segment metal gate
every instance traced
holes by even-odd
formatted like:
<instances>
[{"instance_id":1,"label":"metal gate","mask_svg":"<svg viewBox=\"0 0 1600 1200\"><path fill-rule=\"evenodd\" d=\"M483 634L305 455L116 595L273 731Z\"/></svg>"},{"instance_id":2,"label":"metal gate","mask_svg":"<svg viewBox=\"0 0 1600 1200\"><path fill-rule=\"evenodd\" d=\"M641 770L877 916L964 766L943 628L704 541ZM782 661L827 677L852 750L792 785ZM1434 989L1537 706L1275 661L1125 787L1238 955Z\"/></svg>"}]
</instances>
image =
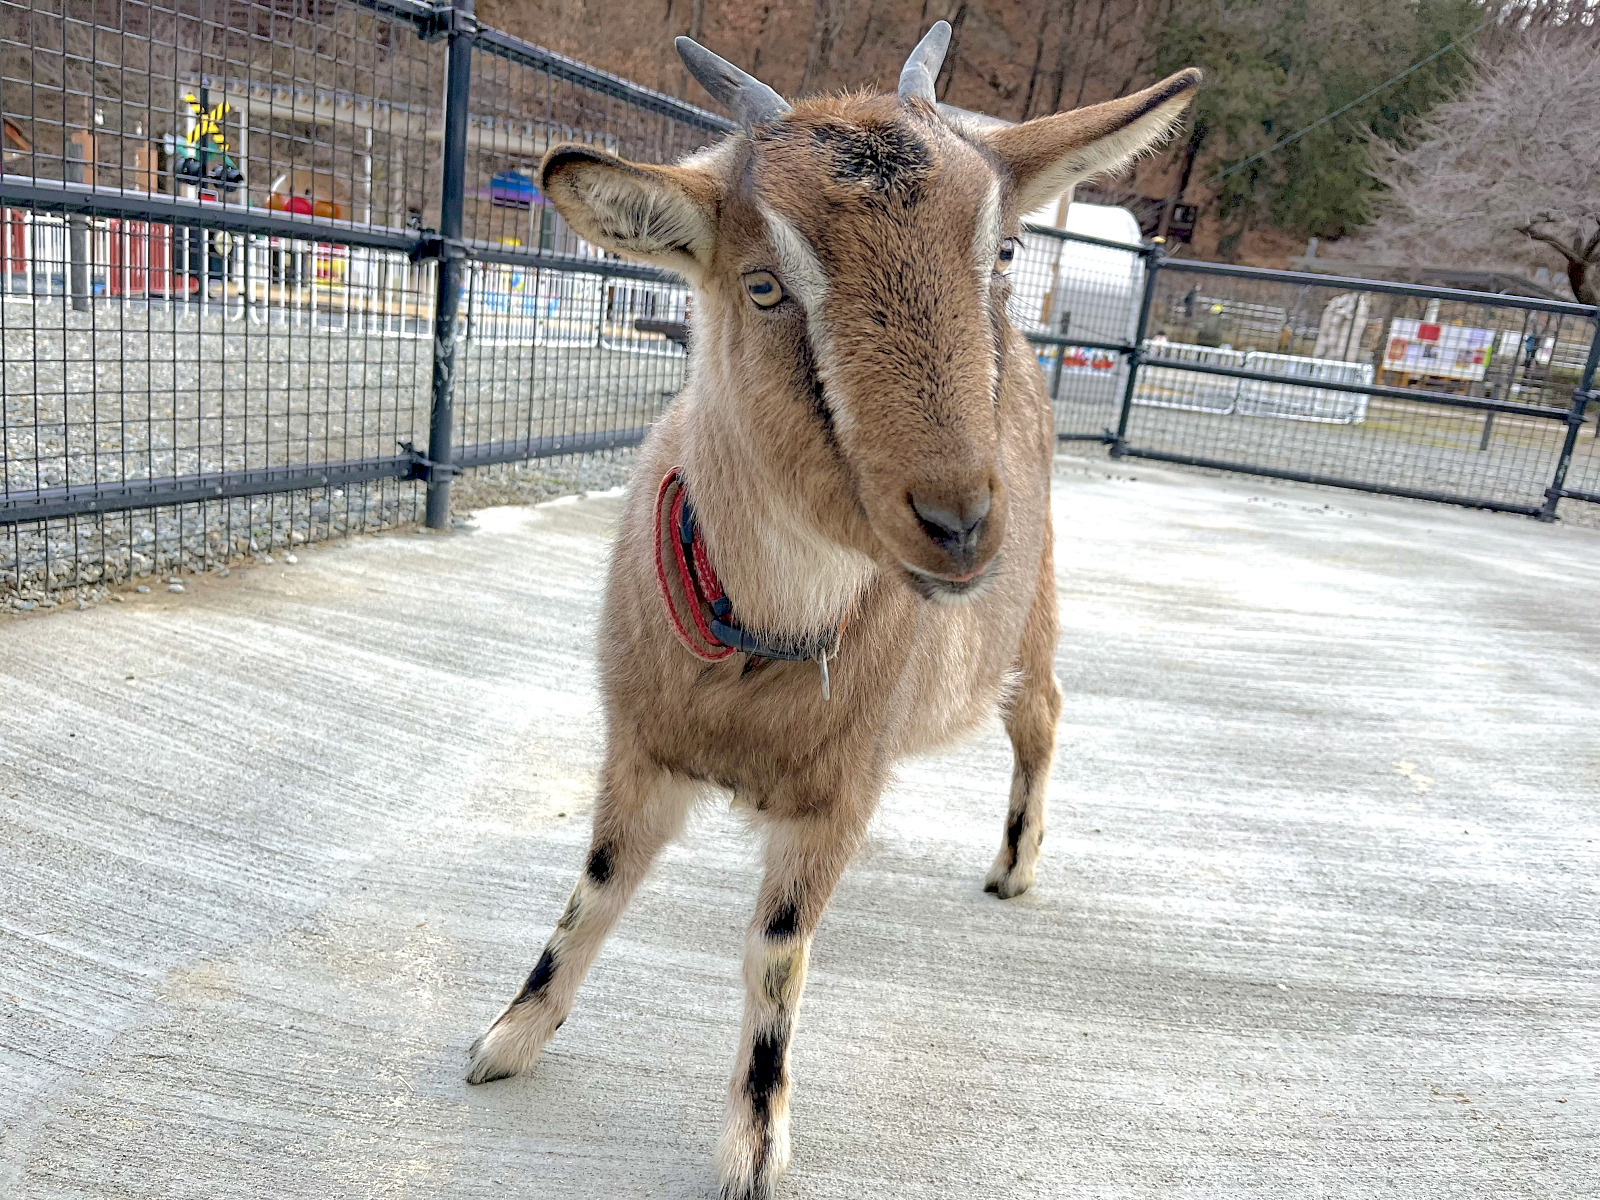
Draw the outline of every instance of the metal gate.
<instances>
[{"instance_id":1,"label":"metal gate","mask_svg":"<svg viewBox=\"0 0 1600 1200\"><path fill-rule=\"evenodd\" d=\"M1158 244L1128 245L1031 226L1012 299L1012 317L1035 347L1056 408L1059 438L1106 442L1112 453L1551 518L1563 499L1600 503L1600 428L1585 434L1600 343L1595 308L1536 297L1501 295L1167 258Z\"/></svg>"}]
</instances>

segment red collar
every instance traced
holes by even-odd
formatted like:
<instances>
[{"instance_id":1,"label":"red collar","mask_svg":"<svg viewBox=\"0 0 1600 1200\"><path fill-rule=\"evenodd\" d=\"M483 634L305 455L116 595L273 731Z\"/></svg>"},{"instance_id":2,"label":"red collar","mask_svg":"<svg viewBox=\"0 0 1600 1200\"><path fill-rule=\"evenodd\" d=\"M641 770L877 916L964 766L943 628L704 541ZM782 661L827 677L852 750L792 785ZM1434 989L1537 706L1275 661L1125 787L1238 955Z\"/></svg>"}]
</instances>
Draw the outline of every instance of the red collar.
<instances>
[{"instance_id":1,"label":"red collar","mask_svg":"<svg viewBox=\"0 0 1600 1200\"><path fill-rule=\"evenodd\" d=\"M742 628L716 574L678 468L672 468L660 483L654 509L655 563L658 588L672 628L680 642L700 660L715 663L740 653L762 658L801 661L817 660L822 669L825 697L827 693L827 661L834 653L848 618L827 635L801 643L777 644Z\"/></svg>"}]
</instances>

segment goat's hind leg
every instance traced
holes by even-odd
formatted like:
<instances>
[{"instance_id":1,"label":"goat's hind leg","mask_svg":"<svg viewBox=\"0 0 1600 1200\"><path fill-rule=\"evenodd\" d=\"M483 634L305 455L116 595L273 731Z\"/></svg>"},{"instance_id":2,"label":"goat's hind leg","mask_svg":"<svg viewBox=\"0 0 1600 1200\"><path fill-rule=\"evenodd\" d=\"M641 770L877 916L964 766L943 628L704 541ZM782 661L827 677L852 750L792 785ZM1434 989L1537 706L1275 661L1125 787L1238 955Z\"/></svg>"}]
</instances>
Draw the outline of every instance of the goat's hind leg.
<instances>
[{"instance_id":1,"label":"goat's hind leg","mask_svg":"<svg viewBox=\"0 0 1600 1200\"><path fill-rule=\"evenodd\" d=\"M469 1084L485 1083L527 1071L535 1065L544 1046L567 1017L580 984L660 849L678 833L699 788L655 766L623 762L611 757L603 770L590 849L583 872L535 967L513 1000L470 1049Z\"/></svg>"},{"instance_id":2,"label":"goat's hind leg","mask_svg":"<svg viewBox=\"0 0 1600 1200\"><path fill-rule=\"evenodd\" d=\"M985 890L1006 899L1022 894L1033 884L1044 833L1047 787L1054 754L1056 730L1061 706L1061 691L1054 674L1054 660L1059 631L1053 561L1047 525L1045 551L1034 601L1026 623L1017 664L1022 679L1004 717L1014 752L1014 767L1007 817L1001 847L985 881Z\"/></svg>"}]
</instances>

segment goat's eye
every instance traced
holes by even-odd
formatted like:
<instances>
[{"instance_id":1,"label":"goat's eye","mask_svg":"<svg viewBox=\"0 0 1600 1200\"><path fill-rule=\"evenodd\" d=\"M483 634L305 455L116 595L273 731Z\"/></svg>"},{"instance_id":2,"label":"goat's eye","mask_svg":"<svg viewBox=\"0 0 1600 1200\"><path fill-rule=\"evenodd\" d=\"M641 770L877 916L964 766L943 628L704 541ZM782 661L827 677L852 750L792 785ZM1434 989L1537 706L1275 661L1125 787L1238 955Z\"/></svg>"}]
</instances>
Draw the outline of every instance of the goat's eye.
<instances>
[{"instance_id":1,"label":"goat's eye","mask_svg":"<svg viewBox=\"0 0 1600 1200\"><path fill-rule=\"evenodd\" d=\"M774 307L784 299L786 294L780 281L772 273L765 271L756 271L743 275L742 280L747 292L751 299L757 306L765 309Z\"/></svg>"},{"instance_id":2,"label":"goat's eye","mask_svg":"<svg viewBox=\"0 0 1600 1200\"><path fill-rule=\"evenodd\" d=\"M1008 237L1002 241L996 256L994 269L998 272L1005 273L1014 261L1018 248L1018 242L1016 238Z\"/></svg>"}]
</instances>

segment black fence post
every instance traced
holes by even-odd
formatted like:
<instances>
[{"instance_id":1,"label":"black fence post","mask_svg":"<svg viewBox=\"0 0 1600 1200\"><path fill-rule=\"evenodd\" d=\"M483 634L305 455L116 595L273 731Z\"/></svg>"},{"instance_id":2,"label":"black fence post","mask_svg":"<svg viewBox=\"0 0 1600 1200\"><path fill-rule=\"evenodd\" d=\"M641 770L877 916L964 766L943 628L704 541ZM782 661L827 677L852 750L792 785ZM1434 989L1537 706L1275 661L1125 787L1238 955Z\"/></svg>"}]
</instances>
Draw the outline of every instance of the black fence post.
<instances>
[{"instance_id":1,"label":"black fence post","mask_svg":"<svg viewBox=\"0 0 1600 1200\"><path fill-rule=\"evenodd\" d=\"M425 520L428 529L449 528L450 480L455 470L452 464L453 405L457 328L466 252L462 243L468 115L473 50L477 32L473 0L452 0L449 14L448 50L441 177L440 222L437 267L431 413L426 472L427 488Z\"/></svg>"},{"instance_id":2,"label":"black fence post","mask_svg":"<svg viewBox=\"0 0 1600 1200\"><path fill-rule=\"evenodd\" d=\"M1566 433L1550 487L1546 491L1544 504L1538 515L1539 520L1548 522L1556 520L1559 502L1566 493L1565 482L1578 436L1584 422L1588 404L1591 399L1596 371L1600 363L1600 305L1594 313L1595 328L1585 365L1578 388L1573 392L1572 405L1566 419Z\"/></svg>"},{"instance_id":3,"label":"black fence post","mask_svg":"<svg viewBox=\"0 0 1600 1200\"><path fill-rule=\"evenodd\" d=\"M1128 373L1115 433L1109 449L1111 457L1119 457L1123 454L1133 398L1143 355L1142 347L1146 336L1150 312L1164 250L1162 239L1155 239L1144 245L1141 252L1145 258L1146 277L1132 347L1127 353Z\"/></svg>"}]
</instances>

